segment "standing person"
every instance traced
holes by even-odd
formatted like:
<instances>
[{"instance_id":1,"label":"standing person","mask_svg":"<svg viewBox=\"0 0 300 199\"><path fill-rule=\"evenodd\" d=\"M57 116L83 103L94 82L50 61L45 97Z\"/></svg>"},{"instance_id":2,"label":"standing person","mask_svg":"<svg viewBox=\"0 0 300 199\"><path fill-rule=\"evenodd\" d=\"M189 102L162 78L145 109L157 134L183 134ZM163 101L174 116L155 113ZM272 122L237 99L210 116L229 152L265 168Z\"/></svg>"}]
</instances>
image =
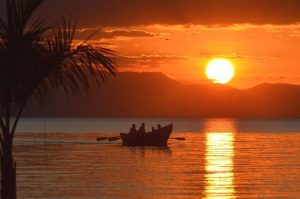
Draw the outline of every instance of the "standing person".
<instances>
[{"instance_id":1,"label":"standing person","mask_svg":"<svg viewBox=\"0 0 300 199\"><path fill-rule=\"evenodd\" d=\"M132 127L130 129L129 134L135 134L137 132L136 129L136 125L134 124L132 124Z\"/></svg>"},{"instance_id":2,"label":"standing person","mask_svg":"<svg viewBox=\"0 0 300 199\"><path fill-rule=\"evenodd\" d=\"M146 132L145 127L145 123L142 123L141 127L139 128L138 133L145 134Z\"/></svg>"}]
</instances>

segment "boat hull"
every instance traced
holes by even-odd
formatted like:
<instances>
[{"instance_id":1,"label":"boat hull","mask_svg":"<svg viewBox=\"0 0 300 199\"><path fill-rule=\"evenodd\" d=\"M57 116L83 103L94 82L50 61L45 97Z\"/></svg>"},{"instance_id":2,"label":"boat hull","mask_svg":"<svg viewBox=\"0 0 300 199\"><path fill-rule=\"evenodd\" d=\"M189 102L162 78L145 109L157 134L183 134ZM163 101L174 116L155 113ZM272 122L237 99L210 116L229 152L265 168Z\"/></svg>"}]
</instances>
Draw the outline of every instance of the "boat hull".
<instances>
[{"instance_id":1,"label":"boat hull","mask_svg":"<svg viewBox=\"0 0 300 199\"><path fill-rule=\"evenodd\" d=\"M123 145L132 146L156 146L163 147L167 146L167 143L169 138L171 134L173 129L173 125L169 125L165 127L164 127L159 130L145 134L127 134L121 133L120 135L123 142Z\"/></svg>"}]
</instances>

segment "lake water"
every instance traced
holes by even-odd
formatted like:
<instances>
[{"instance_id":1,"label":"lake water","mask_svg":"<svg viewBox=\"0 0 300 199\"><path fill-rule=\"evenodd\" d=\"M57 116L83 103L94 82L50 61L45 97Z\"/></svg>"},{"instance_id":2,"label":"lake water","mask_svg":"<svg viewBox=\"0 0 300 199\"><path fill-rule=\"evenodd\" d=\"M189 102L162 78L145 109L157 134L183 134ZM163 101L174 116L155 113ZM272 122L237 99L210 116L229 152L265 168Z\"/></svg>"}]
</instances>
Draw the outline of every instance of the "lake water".
<instances>
[{"instance_id":1,"label":"lake water","mask_svg":"<svg viewBox=\"0 0 300 199\"><path fill-rule=\"evenodd\" d=\"M85 198L100 198L119 199L136 198L140 199L157 198L207 198L211 199L248 198L300 198L300 119L267 120L249 119L176 119L172 118L164 119L142 119L128 118L124 119L98 118L26 118L21 121L15 142L15 158L17 162L17 180L18 198L49 198L53 199L66 198L70 199ZM186 137L185 141L170 139L167 148L143 147L128 147L122 146L120 141L111 142L107 141L95 142L96 137L118 135L118 132L126 132L132 123L140 123L144 121L149 129L158 123L165 125L173 122L175 129L171 137Z\"/></svg>"}]
</instances>

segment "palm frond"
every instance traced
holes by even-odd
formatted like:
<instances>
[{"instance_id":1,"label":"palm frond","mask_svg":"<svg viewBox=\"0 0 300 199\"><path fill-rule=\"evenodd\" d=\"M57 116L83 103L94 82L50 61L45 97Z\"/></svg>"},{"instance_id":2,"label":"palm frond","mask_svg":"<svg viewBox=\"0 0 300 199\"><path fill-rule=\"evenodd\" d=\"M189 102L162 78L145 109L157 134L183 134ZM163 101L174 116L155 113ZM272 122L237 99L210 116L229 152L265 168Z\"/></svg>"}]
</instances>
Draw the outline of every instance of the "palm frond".
<instances>
[{"instance_id":1,"label":"palm frond","mask_svg":"<svg viewBox=\"0 0 300 199\"><path fill-rule=\"evenodd\" d=\"M45 0L7 0L7 14L8 26L12 26L15 30L16 31L18 30L20 34L24 30L28 23L31 17L36 10L44 1Z\"/></svg>"},{"instance_id":2,"label":"palm frond","mask_svg":"<svg viewBox=\"0 0 300 199\"><path fill-rule=\"evenodd\" d=\"M11 101L17 107L21 107L28 101L29 97L33 95L39 98L40 102L44 102L49 92L56 88L63 88L66 93L76 95L81 90L89 92L93 82L99 85L106 82L108 74L116 75L115 52L106 48L94 46L91 44L84 43L77 45L74 44L74 38L76 30L77 20L63 18L61 22L51 27L50 32L47 21L44 18L29 22L30 19L35 10L42 4L43 0L7 0L7 9L9 10L7 20L0 19L0 71L0 102L3 106L2 99L5 92L9 87L12 97Z\"/></svg>"},{"instance_id":3,"label":"palm frond","mask_svg":"<svg viewBox=\"0 0 300 199\"><path fill-rule=\"evenodd\" d=\"M50 28L49 24L48 26L46 18L42 18L40 19L36 19L32 24L26 31L24 34L24 38L26 38L28 40L35 41L39 41L43 40L44 35Z\"/></svg>"},{"instance_id":4,"label":"palm frond","mask_svg":"<svg viewBox=\"0 0 300 199\"><path fill-rule=\"evenodd\" d=\"M0 39L3 40L3 39L6 34L7 30L7 26L2 18L0 18Z\"/></svg>"},{"instance_id":5,"label":"palm frond","mask_svg":"<svg viewBox=\"0 0 300 199\"><path fill-rule=\"evenodd\" d=\"M116 74L116 66L113 57L115 57L115 53L109 49L103 48L97 48L87 44L81 44L78 46L73 46L74 33L75 35L77 21L74 22L68 21L64 18L61 24L58 24L52 31L52 36L48 40L48 47L49 51L52 56L51 60L55 61L55 67L51 67L51 73L47 76L53 86L61 85L65 89L66 93L70 91L74 94L78 92L81 85L87 92L89 89L89 81L91 77L98 83L105 82L107 73L114 75Z\"/></svg>"}]
</instances>

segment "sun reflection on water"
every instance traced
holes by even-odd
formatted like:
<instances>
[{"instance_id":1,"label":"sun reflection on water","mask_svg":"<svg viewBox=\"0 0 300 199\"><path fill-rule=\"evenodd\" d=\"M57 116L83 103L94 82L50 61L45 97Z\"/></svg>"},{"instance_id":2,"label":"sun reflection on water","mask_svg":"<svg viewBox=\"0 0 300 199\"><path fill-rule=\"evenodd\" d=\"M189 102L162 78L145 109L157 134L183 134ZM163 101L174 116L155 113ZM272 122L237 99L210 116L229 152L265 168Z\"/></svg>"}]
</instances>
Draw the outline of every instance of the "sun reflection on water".
<instances>
[{"instance_id":1,"label":"sun reflection on water","mask_svg":"<svg viewBox=\"0 0 300 199\"><path fill-rule=\"evenodd\" d=\"M235 198L234 179L234 175L233 170L234 164L233 160L234 156L234 132L208 132L206 135L206 149L205 162L206 160L205 168L206 172L205 177L206 185L205 190L205 194L207 199L220 198L224 199Z\"/></svg>"}]
</instances>

